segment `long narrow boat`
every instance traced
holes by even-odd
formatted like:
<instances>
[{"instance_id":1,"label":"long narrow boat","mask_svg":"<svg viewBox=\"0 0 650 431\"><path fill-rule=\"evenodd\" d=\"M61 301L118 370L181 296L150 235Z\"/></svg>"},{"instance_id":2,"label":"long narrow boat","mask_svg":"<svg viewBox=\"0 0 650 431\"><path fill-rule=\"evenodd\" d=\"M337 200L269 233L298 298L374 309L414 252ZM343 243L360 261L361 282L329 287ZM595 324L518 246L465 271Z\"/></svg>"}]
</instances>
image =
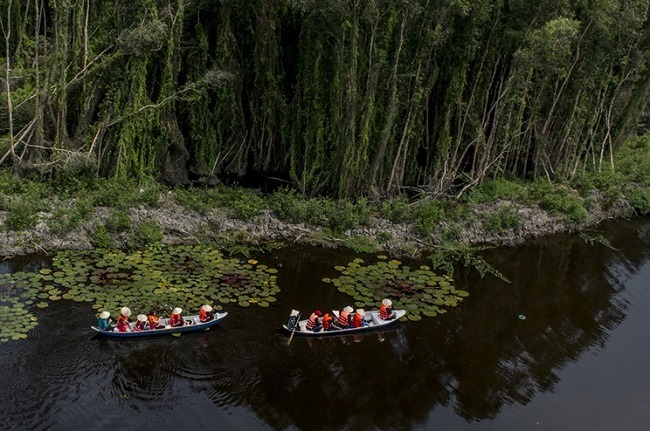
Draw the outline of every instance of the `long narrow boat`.
<instances>
[{"instance_id":1,"label":"long narrow boat","mask_svg":"<svg viewBox=\"0 0 650 431\"><path fill-rule=\"evenodd\" d=\"M299 321L299 330L298 328L294 331L285 324L283 325L283 329L298 336L314 337L346 335L356 333L377 330L394 323L406 314L406 310L393 310L396 314L396 318L389 320L382 320L379 316L379 310L365 311L364 321L368 322L367 326L352 328L338 329L327 331L322 330L315 332L306 328L307 319Z\"/></svg>"},{"instance_id":2,"label":"long narrow boat","mask_svg":"<svg viewBox=\"0 0 650 431\"><path fill-rule=\"evenodd\" d=\"M193 332L204 330L207 330L218 323L226 317L228 313L224 312L222 313L215 313L213 319L206 322L201 322L198 315L184 316L182 320L186 323L182 326L173 327L169 326L169 319L165 318L160 318L160 324L166 326L163 328L153 330L149 329L141 331L121 332L111 331L103 331L94 326L90 327L99 334L103 336L122 338L127 338L149 336L178 333ZM130 325L133 330L133 321Z\"/></svg>"}]
</instances>

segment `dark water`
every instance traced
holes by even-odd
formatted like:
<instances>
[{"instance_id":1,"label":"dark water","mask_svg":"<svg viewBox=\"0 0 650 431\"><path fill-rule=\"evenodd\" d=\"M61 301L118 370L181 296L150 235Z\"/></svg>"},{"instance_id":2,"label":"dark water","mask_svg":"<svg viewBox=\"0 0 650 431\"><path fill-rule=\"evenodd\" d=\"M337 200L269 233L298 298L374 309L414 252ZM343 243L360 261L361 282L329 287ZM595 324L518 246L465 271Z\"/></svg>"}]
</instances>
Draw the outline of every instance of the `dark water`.
<instances>
[{"instance_id":1,"label":"dark water","mask_svg":"<svg viewBox=\"0 0 650 431\"><path fill-rule=\"evenodd\" d=\"M421 429L554 430L646 430L650 418L650 221L603 225L600 230L618 250L587 244L576 236L555 236L519 248L494 250L485 256L512 281L511 285L490 277L481 280L470 274L459 274L457 284L471 293L466 302L446 315L398 324L394 330L360 338L294 339L287 348L287 338L276 331L291 309L339 308L349 300L319 280L337 274L333 267L350 261L350 254L302 247L282 250L258 260L280 267L278 302L267 308L229 308L230 316L215 330L203 333L125 341L94 338L88 326L95 322L90 304L61 300L36 313L40 323L27 340L0 344L0 382L3 394L0 400L0 429L53 430L102 429L146 430L166 427L178 430L202 429L399 430ZM0 263L2 272L46 266L46 260L35 259Z\"/></svg>"}]
</instances>

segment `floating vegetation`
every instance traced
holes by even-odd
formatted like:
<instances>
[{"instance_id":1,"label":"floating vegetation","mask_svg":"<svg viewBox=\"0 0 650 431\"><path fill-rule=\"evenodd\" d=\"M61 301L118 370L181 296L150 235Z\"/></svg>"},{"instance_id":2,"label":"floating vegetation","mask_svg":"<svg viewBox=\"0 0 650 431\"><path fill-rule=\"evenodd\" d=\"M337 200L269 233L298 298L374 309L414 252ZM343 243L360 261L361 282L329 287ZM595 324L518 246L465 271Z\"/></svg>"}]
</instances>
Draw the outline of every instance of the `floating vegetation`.
<instances>
[{"instance_id":1,"label":"floating vegetation","mask_svg":"<svg viewBox=\"0 0 650 431\"><path fill-rule=\"evenodd\" d=\"M30 311L47 307L51 302L63 299L79 302L92 302L92 308L99 311L108 310L115 319L123 305L129 306L136 313L148 313L151 309L163 316L167 315L173 307L179 306L184 309L184 314L197 314L200 306L206 303L214 304L214 310L221 310L223 306L237 304L243 307L255 305L265 307L276 301L275 296L280 290L276 283L276 269L260 264L255 260L241 261L235 258L227 258L218 250L204 246L180 246L176 247L157 247L131 253L112 250L74 251L61 251L54 257L51 268L44 268L36 273L17 272L13 274L0 274L0 321L1 327L0 341L14 340L26 337L26 333L36 325L37 321Z\"/></svg>"},{"instance_id":2,"label":"floating vegetation","mask_svg":"<svg viewBox=\"0 0 650 431\"><path fill-rule=\"evenodd\" d=\"M338 290L351 296L355 300L354 305L358 307L376 308L383 298L391 298L394 308L408 310L406 318L413 321L419 321L424 316L432 317L446 312L445 307L454 307L469 295L467 291L455 289L453 285L453 279L449 276L440 276L431 271L428 266L421 266L417 269L412 269L396 260L389 260L384 256L380 256L380 261L367 266L361 258L355 259L345 267L339 266L335 267L342 275L334 279L324 278L323 282L330 282L336 286Z\"/></svg>"}]
</instances>

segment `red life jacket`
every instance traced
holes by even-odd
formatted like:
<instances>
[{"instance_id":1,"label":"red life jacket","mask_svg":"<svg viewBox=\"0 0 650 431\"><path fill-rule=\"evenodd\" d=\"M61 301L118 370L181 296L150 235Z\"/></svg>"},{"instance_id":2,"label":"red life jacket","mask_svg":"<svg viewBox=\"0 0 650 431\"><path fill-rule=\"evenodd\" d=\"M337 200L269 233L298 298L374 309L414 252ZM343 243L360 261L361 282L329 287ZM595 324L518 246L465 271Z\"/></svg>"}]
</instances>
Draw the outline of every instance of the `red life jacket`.
<instances>
[{"instance_id":1,"label":"red life jacket","mask_svg":"<svg viewBox=\"0 0 650 431\"><path fill-rule=\"evenodd\" d=\"M172 327L177 326L181 326L183 325L183 321L181 315L179 314L171 314L170 316L169 323Z\"/></svg>"},{"instance_id":2,"label":"red life jacket","mask_svg":"<svg viewBox=\"0 0 650 431\"><path fill-rule=\"evenodd\" d=\"M117 328L119 332L127 332L130 328L128 318L122 315L119 315L117 321Z\"/></svg>"},{"instance_id":3,"label":"red life jacket","mask_svg":"<svg viewBox=\"0 0 650 431\"><path fill-rule=\"evenodd\" d=\"M352 327L358 328L363 326L363 316L357 313L355 313L353 319Z\"/></svg>"},{"instance_id":4,"label":"red life jacket","mask_svg":"<svg viewBox=\"0 0 650 431\"><path fill-rule=\"evenodd\" d=\"M311 330L317 325L318 321L318 315L317 317L316 313L312 313L309 318L308 322L306 324L306 328L310 330Z\"/></svg>"},{"instance_id":5,"label":"red life jacket","mask_svg":"<svg viewBox=\"0 0 650 431\"><path fill-rule=\"evenodd\" d=\"M337 321L339 326L342 328L347 328L348 326L348 317L349 313L345 311L341 311L339 317Z\"/></svg>"},{"instance_id":6,"label":"red life jacket","mask_svg":"<svg viewBox=\"0 0 650 431\"><path fill-rule=\"evenodd\" d=\"M328 313L326 313L323 318L322 325L323 325L323 329L326 331L330 328L333 321L333 320L332 316Z\"/></svg>"},{"instance_id":7,"label":"red life jacket","mask_svg":"<svg viewBox=\"0 0 650 431\"><path fill-rule=\"evenodd\" d=\"M149 315L148 318L150 329L155 329L158 327L160 319L159 317L154 315Z\"/></svg>"}]
</instances>

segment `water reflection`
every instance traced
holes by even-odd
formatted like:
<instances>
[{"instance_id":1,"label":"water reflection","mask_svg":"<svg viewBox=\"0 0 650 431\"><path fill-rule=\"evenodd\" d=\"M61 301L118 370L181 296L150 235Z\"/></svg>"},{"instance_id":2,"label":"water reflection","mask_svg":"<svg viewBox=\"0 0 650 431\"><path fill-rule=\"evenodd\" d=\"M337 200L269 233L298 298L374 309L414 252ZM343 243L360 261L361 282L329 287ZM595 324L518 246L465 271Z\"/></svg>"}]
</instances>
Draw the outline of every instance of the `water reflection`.
<instances>
[{"instance_id":1,"label":"water reflection","mask_svg":"<svg viewBox=\"0 0 650 431\"><path fill-rule=\"evenodd\" d=\"M353 257L343 252L300 247L282 250L260 259L282 267L277 280L283 290L270 308L233 308L228 318L212 332L123 342L89 337L82 329L66 333L54 323L66 318L71 328L87 328L94 313L83 304L61 301L41 312L43 323L26 342L0 344L0 379L14 398L0 407L0 426L19 429L109 426L130 423L134 428L172 421L180 426L195 426L197 409L207 423L218 421L231 427L320 430L359 429L413 429L425 427L434 411L450 410L469 423L497 418L506 405L526 405L541 393L553 393L567 364L579 361L586 352L597 354L626 316L628 305L621 294L627 278L648 261L650 246L650 223L642 222L604 227L617 252L599 245L589 246L575 236L559 236L515 249L495 250L485 256L511 280L511 284L491 279L478 280L471 274L461 274L456 283L471 294L467 301L445 315L416 322L400 322L391 330L363 335L317 339L294 338L289 346L277 330L291 308L307 309L339 307L350 299L319 280L337 274L333 267ZM67 365L60 367L42 362L42 357L54 355ZM12 272L25 263L12 261ZM29 262L34 267L44 264Z\"/></svg>"}]
</instances>

